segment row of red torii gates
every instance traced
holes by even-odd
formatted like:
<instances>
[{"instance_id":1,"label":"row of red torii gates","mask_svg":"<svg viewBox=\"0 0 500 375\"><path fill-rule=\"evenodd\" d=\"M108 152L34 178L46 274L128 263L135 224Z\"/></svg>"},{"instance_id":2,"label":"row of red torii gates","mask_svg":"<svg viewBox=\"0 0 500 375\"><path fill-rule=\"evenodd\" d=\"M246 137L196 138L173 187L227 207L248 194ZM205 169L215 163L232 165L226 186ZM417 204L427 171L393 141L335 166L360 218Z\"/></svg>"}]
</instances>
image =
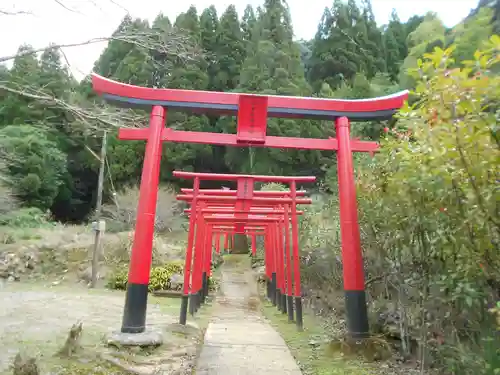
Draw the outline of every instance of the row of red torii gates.
<instances>
[{"instance_id":1,"label":"row of red torii gates","mask_svg":"<svg viewBox=\"0 0 500 375\"><path fill-rule=\"evenodd\" d=\"M193 189L182 189L182 194L177 199L189 202L191 206L187 211L190 215L187 251L185 265L183 297L180 314L180 324L186 324L188 297L190 297L190 313L194 313L208 294L208 279L210 275L214 244L216 252L220 252L220 235L225 234L224 248L228 249L228 235L240 234L249 235L251 239L252 255L257 255L256 236L264 236L265 271L267 286L267 296L278 309L284 313L288 313L289 320L293 322L295 307L297 327L302 328L302 306L300 284L300 265L298 241L298 223L297 216L303 214L295 208L297 204L310 204L312 200L302 198L306 191L297 191L297 182L314 182L315 176L295 177L198 173L174 171L174 177L193 178ZM201 180L236 181L237 190L199 189ZM255 182L273 182L286 183L290 186L290 191L255 191ZM196 259L192 260L192 248ZM293 251L289 248L292 241Z\"/></svg>"},{"instance_id":2,"label":"row of red torii gates","mask_svg":"<svg viewBox=\"0 0 500 375\"><path fill-rule=\"evenodd\" d=\"M125 140L146 140L146 144L133 246L131 256L124 312L121 331L125 333L140 333L145 331L148 288L152 256L152 247L162 147L163 142L195 143L242 147L267 147L285 149L337 151L343 273L348 329L352 337L365 337L369 330L352 158L352 152L376 152L378 143L350 139L350 120L360 121L389 119L404 103L408 96L406 91L379 98L358 100L273 96L139 87L116 82L94 74L92 78L94 90L108 100L124 106L151 110L149 128L123 128L119 130L119 138ZM193 187L177 197L190 203L189 216L190 221L184 278L184 286L180 322L185 324L189 300L190 313L194 313L203 301L208 290L208 280L214 233L216 249L220 249L220 234L243 233L251 236L255 247L255 236L262 235L265 239L266 273L268 280L268 297L292 319L295 305L297 326L302 328L302 312L297 217L297 204L308 204L310 200L303 198L305 192L297 190L297 184L314 181L314 177L302 177L205 174L201 173L173 172L176 177L193 179ZM167 109L198 114L207 113L237 116L237 134L183 131L165 127ZM320 139L271 136L266 135L268 117L319 119L336 121L336 138ZM237 190L214 190L200 189L200 180L237 181ZM254 182L281 182L289 185L289 191L270 192L254 191ZM292 246L290 250L290 231Z\"/></svg>"}]
</instances>

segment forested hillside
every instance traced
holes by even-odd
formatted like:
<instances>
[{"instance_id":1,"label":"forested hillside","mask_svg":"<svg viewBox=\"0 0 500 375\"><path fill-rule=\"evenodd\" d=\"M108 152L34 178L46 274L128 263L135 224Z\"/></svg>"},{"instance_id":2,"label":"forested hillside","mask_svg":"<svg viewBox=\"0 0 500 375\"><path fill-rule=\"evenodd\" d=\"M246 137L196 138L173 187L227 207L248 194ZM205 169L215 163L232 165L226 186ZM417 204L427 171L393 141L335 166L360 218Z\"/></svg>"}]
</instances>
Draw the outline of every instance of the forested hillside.
<instances>
[{"instance_id":1,"label":"forested hillside","mask_svg":"<svg viewBox=\"0 0 500 375\"><path fill-rule=\"evenodd\" d=\"M336 1L319 16L318 32L311 41L296 41L293 37L293 27L286 1L267 0L263 6L255 9L248 5L243 14L237 14L234 6L230 6L220 15L213 6L206 9L189 8L172 21L160 13L153 22L125 17L95 65L94 72L113 79L142 86L309 96L363 98L387 94L412 86L412 81L405 73L406 68L414 66L418 58L435 47L457 42L456 62L469 58L477 45L491 34L496 22L498 9L485 2L463 23L448 31L436 15L414 16L405 23L394 12L388 25L378 25L375 21L370 1ZM136 126L146 120L146 114L119 111L105 106L92 92L88 79L78 82L71 76L59 49L50 47L37 56L28 45L22 45L11 69L0 66L1 96L0 120L5 179L24 204L50 210L59 220L83 220L92 211L97 181L98 163L91 151L98 152L103 130L110 131L109 150L109 177L106 182L106 192L137 182L140 176L144 142L120 142L116 140L116 126ZM196 145L168 144L163 148L162 181L171 181L171 172L174 168L216 172L245 172L283 174L314 174L321 178L335 165L335 158L329 153L256 149L229 149ZM334 134L333 124L327 122L272 119L268 123L269 134L310 137L326 137ZM167 119L171 127L188 130L200 129L217 132L231 132L235 130L234 118L173 114ZM356 126L357 136L377 139L384 125L370 123Z\"/></svg>"}]
</instances>

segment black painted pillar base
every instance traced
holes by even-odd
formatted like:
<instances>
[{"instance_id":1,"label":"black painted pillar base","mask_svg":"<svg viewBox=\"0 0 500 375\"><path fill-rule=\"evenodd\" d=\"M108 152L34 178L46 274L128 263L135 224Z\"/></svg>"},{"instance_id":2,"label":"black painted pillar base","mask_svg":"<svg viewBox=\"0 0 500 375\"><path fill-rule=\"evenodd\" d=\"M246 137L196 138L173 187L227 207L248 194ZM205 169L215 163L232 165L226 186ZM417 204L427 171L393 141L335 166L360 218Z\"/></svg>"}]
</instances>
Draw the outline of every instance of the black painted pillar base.
<instances>
[{"instance_id":1,"label":"black painted pillar base","mask_svg":"<svg viewBox=\"0 0 500 375\"><path fill-rule=\"evenodd\" d=\"M302 301L301 297L295 297L295 302L296 318L296 322L297 330L302 331L303 329L303 318Z\"/></svg>"},{"instance_id":2,"label":"black painted pillar base","mask_svg":"<svg viewBox=\"0 0 500 375\"><path fill-rule=\"evenodd\" d=\"M148 296L148 284L142 284L128 283L126 293L125 303L121 331L123 333L141 333L145 331L146 323L147 300Z\"/></svg>"},{"instance_id":3,"label":"black painted pillar base","mask_svg":"<svg viewBox=\"0 0 500 375\"><path fill-rule=\"evenodd\" d=\"M282 303L281 293L279 289L276 289L275 299L277 310L280 311L282 310Z\"/></svg>"},{"instance_id":4,"label":"black painted pillar base","mask_svg":"<svg viewBox=\"0 0 500 375\"><path fill-rule=\"evenodd\" d=\"M353 290L350 291L346 290L345 295L346 308L348 332L351 337L356 339L367 338L369 335L369 329L366 299L366 295L364 290L357 291Z\"/></svg>"},{"instance_id":5,"label":"black painted pillar base","mask_svg":"<svg viewBox=\"0 0 500 375\"><path fill-rule=\"evenodd\" d=\"M271 298L271 281L268 279L266 279L266 298L270 300Z\"/></svg>"},{"instance_id":6,"label":"black painted pillar base","mask_svg":"<svg viewBox=\"0 0 500 375\"><path fill-rule=\"evenodd\" d=\"M210 293L210 278L208 274L206 276L206 284L205 282L206 288L205 293L205 297L208 297Z\"/></svg>"},{"instance_id":7,"label":"black painted pillar base","mask_svg":"<svg viewBox=\"0 0 500 375\"><path fill-rule=\"evenodd\" d=\"M189 297L189 311L192 316L195 314L196 310L196 297L197 297L196 293L191 293Z\"/></svg>"},{"instance_id":8,"label":"black painted pillar base","mask_svg":"<svg viewBox=\"0 0 500 375\"><path fill-rule=\"evenodd\" d=\"M276 273L272 273L271 282L271 301L274 306L276 306L276 297L277 293L276 282Z\"/></svg>"},{"instance_id":9,"label":"black painted pillar base","mask_svg":"<svg viewBox=\"0 0 500 375\"><path fill-rule=\"evenodd\" d=\"M206 298L208 289L208 282L207 273L205 272L203 272L202 277L202 288L200 292L201 292L200 305L205 303Z\"/></svg>"},{"instance_id":10,"label":"black painted pillar base","mask_svg":"<svg viewBox=\"0 0 500 375\"><path fill-rule=\"evenodd\" d=\"M199 290L195 295L195 311L196 313L199 309L201 305L202 299L202 290Z\"/></svg>"},{"instance_id":11,"label":"black painted pillar base","mask_svg":"<svg viewBox=\"0 0 500 375\"><path fill-rule=\"evenodd\" d=\"M294 313L293 300L293 296L289 295L288 297L287 295L287 302L288 306L287 307L288 317L288 321L291 322L294 320Z\"/></svg>"},{"instance_id":12,"label":"black painted pillar base","mask_svg":"<svg viewBox=\"0 0 500 375\"><path fill-rule=\"evenodd\" d=\"M181 298L181 304L180 311L179 324L184 325L186 324L187 320L187 316L188 306L189 296L187 295L183 295Z\"/></svg>"},{"instance_id":13,"label":"black painted pillar base","mask_svg":"<svg viewBox=\"0 0 500 375\"><path fill-rule=\"evenodd\" d=\"M287 314L287 297L285 293L283 293L282 292L281 297L282 310L281 310L283 314Z\"/></svg>"}]
</instances>

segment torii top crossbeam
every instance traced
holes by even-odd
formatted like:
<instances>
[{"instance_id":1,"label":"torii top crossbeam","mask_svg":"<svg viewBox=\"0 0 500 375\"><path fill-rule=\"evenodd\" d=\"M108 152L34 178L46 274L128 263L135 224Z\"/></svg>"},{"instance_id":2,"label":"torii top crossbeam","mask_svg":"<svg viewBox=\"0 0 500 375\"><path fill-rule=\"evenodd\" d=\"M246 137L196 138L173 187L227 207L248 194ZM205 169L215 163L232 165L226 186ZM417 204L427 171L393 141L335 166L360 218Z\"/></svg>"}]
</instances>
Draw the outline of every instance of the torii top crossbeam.
<instances>
[{"instance_id":1,"label":"torii top crossbeam","mask_svg":"<svg viewBox=\"0 0 500 375\"><path fill-rule=\"evenodd\" d=\"M107 99L128 107L140 107L146 109L156 105L178 110L202 113L209 112L237 115L241 96L257 98L267 102L267 113L269 117L277 117L319 119L332 119L344 116L356 121L361 121L390 118L402 105L407 98L409 92L403 91L379 98L349 100L343 99L329 99L323 98L245 94L191 90L146 88L117 82L93 73L92 78L93 89Z\"/></svg>"},{"instance_id":2,"label":"torii top crossbeam","mask_svg":"<svg viewBox=\"0 0 500 375\"><path fill-rule=\"evenodd\" d=\"M263 95L168 89L158 89L135 86L121 83L93 74L92 81L94 90L106 99L127 107L153 108L152 115L165 118L165 109L155 114L155 108L163 108L199 113L215 113L231 115L238 115L237 134L185 131L164 127L159 135L162 141L234 146L246 146L280 148L326 150L338 150L338 142L336 138L321 139L267 136L267 117L318 119L334 120L344 117L357 121L389 119L403 105L408 96L408 92L404 91L384 97L358 100ZM148 139L150 128L120 128L118 138L126 140L143 140ZM351 140L350 145L353 152L374 152L378 147L377 142L364 142L357 140Z\"/></svg>"}]
</instances>

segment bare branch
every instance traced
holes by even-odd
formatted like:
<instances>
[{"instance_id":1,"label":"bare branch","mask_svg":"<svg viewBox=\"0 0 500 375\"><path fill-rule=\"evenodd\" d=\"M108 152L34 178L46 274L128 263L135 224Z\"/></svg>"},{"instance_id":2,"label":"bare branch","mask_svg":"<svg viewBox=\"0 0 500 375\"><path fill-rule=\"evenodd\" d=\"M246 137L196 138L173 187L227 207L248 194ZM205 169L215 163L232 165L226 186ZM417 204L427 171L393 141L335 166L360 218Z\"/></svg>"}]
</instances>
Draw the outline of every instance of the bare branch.
<instances>
[{"instance_id":1,"label":"bare branch","mask_svg":"<svg viewBox=\"0 0 500 375\"><path fill-rule=\"evenodd\" d=\"M69 11L75 13L81 14L82 13L78 11L70 8L64 4L61 0L52 0L54 1L60 6Z\"/></svg>"},{"instance_id":2,"label":"bare branch","mask_svg":"<svg viewBox=\"0 0 500 375\"><path fill-rule=\"evenodd\" d=\"M0 9L0 15L10 16L23 15L33 15L32 11L20 11ZM70 12L78 14L83 15L80 11L69 6L65 4L64 0L53 0L57 5L61 7ZM118 2L113 0L108 0L109 3L119 8L127 13L130 13L127 9ZM96 1L92 0L87 0L87 2L91 4L102 12L102 8L98 5Z\"/></svg>"},{"instance_id":3,"label":"bare branch","mask_svg":"<svg viewBox=\"0 0 500 375\"><path fill-rule=\"evenodd\" d=\"M14 16L17 15L32 15L32 13L27 11L11 11L1 10L0 8L0 15Z\"/></svg>"},{"instance_id":4,"label":"bare branch","mask_svg":"<svg viewBox=\"0 0 500 375\"><path fill-rule=\"evenodd\" d=\"M191 59L194 57L198 57L203 54L192 41L190 37L173 28L168 30L162 30L126 32L108 37L102 37L90 39L82 42L69 43L65 44L56 44L35 49L21 51L13 55L0 57L0 63L15 59L16 58L39 53L44 51L49 48L53 49L57 49L77 47L104 42L108 42L114 40L135 45L146 50L155 51L166 54L177 56L184 59Z\"/></svg>"},{"instance_id":5,"label":"bare branch","mask_svg":"<svg viewBox=\"0 0 500 375\"><path fill-rule=\"evenodd\" d=\"M103 130L112 130L122 127L143 127L147 126L147 116L129 109L124 109L91 103L88 103L89 107L82 106L77 103L71 103L71 100L64 100L49 94L38 88L16 84L12 82L0 82L0 92L3 90L17 95L32 99L47 107L59 108L72 115L75 119L77 124L83 125L83 132L90 134L94 134Z\"/></svg>"}]
</instances>

